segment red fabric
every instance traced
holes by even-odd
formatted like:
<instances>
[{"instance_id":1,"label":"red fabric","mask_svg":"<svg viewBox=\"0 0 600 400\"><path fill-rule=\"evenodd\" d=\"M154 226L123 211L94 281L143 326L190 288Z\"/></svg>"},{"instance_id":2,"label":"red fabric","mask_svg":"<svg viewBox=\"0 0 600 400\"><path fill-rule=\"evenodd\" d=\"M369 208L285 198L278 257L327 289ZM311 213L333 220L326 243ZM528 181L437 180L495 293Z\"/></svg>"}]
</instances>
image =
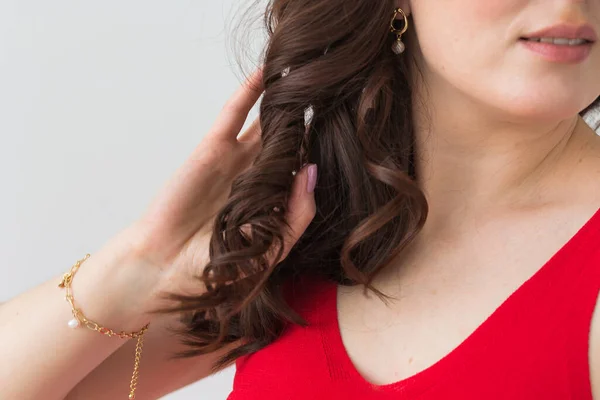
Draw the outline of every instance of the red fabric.
<instances>
[{"instance_id":1,"label":"red fabric","mask_svg":"<svg viewBox=\"0 0 600 400\"><path fill-rule=\"evenodd\" d=\"M301 400L324 399L365 400L427 400L440 399L483 400L508 399L512 400L557 399L591 400L588 354L590 323L600 288L600 209L557 253L495 310L493 314L456 348L432 366L404 380L383 386L370 384L355 369L343 346L337 323L336 298L336 284L317 280L291 287L288 291L292 305L310 324L306 327L289 325L278 340L256 353L238 359L233 391L227 400Z\"/></svg>"}]
</instances>

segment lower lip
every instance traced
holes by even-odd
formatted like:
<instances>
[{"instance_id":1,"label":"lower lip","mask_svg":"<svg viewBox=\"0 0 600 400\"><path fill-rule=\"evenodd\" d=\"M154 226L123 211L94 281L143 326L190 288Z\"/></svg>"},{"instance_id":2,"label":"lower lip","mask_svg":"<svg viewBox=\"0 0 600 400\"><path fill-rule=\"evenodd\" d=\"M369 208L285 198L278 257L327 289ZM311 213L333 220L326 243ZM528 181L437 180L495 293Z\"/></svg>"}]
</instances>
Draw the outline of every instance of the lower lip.
<instances>
[{"instance_id":1,"label":"lower lip","mask_svg":"<svg viewBox=\"0 0 600 400\"><path fill-rule=\"evenodd\" d=\"M584 44L571 46L567 45L558 45L551 43L538 42L521 39L520 42L528 49L540 55L548 61L562 63L579 63L584 61L590 54L592 43L588 43Z\"/></svg>"}]
</instances>

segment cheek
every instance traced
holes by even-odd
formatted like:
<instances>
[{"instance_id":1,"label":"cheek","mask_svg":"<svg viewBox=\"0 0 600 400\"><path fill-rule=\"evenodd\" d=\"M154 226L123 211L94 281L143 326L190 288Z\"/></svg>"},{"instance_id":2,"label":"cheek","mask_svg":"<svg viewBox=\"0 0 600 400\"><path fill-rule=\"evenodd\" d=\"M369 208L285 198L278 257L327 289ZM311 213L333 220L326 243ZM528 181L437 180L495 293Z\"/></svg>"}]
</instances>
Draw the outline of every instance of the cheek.
<instances>
[{"instance_id":1,"label":"cheek","mask_svg":"<svg viewBox=\"0 0 600 400\"><path fill-rule=\"evenodd\" d=\"M445 0L442 7L439 0L415 0L411 7L414 24L413 28L417 34L420 48L426 63L436 69L452 69L452 65L461 66L470 65L474 68L488 67L493 60L498 60L498 51L506 49L508 43L513 41L516 31L509 29L512 22L528 1L520 0L487 1L477 0Z\"/></svg>"},{"instance_id":2,"label":"cheek","mask_svg":"<svg viewBox=\"0 0 600 400\"><path fill-rule=\"evenodd\" d=\"M483 1L479 0L445 0L442 8L437 0L414 0L411 7L416 35L420 51L417 55L426 78L433 82L444 82L444 86L454 88L481 102L513 114L540 115L557 115L561 113L569 114L578 111L578 107L584 106L599 93L600 81L592 77L600 68L600 44L588 61L588 65L569 69L539 61L519 47L518 38L525 28L518 24L530 23L539 12L530 0Z\"/></svg>"}]
</instances>

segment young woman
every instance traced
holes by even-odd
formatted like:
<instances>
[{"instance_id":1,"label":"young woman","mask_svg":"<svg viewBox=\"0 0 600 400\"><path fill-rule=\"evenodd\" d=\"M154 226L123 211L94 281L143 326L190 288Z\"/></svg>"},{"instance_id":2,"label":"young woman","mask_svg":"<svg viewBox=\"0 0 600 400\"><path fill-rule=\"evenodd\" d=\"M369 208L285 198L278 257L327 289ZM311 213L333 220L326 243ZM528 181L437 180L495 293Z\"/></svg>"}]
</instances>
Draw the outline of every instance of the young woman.
<instances>
[{"instance_id":1,"label":"young woman","mask_svg":"<svg viewBox=\"0 0 600 400\"><path fill-rule=\"evenodd\" d=\"M598 98L600 94L600 1L464 0L272 0L266 13L270 36L262 69L253 74L223 109L214 126L139 221L110 240L101 250L75 264L69 273L21 295L0 307L2 399L80 399L157 398L235 362L238 368L230 400L283 399L600 399L600 150ZM238 137L247 114L264 90L259 120ZM106 336L118 331L130 341Z\"/></svg>"}]
</instances>

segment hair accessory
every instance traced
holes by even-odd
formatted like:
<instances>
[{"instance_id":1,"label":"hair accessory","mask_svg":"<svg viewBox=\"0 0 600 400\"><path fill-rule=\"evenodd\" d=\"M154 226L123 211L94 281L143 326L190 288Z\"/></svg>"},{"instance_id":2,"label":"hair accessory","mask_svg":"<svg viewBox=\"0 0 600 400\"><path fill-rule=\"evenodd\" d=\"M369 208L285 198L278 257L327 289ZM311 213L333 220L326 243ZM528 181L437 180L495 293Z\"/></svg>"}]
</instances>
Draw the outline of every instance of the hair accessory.
<instances>
[{"instance_id":1,"label":"hair accessory","mask_svg":"<svg viewBox=\"0 0 600 400\"><path fill-rule=\"evenodd\" d=\"M402 54L405 50L405 44L402 42L401 37L406 31L408 27L408 20L406 15L404 11L400 8L395 8L393 16L390 25L390 31L397 36L396 40L392 46L392 51L396 54ZM401 29L397 29L395 25L397 21L396 18L399 13L403 17L403 21Z\"/></svg>"},{"instance_id":2,"label":"hair accessory","mask_svg":"<svg viewBox=\"0 0 600 400\"><path fill-rule=\"evenodd\" d=\"M91 320L85 317L82 311L76 307L73 295L71 289L71 284L74 276L83 262L89 258L91 254L87 254L84 258L76 262L71 268L69 272L64 274L62 280L57 287L66 289L66 293L65 298L72 308L72 313L74 318L68 321L68 326L73 329L82 326L110 337L115 336L124 339L138 338L135 351L135 356L134 369L130 384L130 390L129 399L134 399L138 378L140 361L143 343L143 336L150 324L146 325L138 331L130 333L122 332L116 332L111 329L106 328Z\"/></svg>"}]
</instances>

